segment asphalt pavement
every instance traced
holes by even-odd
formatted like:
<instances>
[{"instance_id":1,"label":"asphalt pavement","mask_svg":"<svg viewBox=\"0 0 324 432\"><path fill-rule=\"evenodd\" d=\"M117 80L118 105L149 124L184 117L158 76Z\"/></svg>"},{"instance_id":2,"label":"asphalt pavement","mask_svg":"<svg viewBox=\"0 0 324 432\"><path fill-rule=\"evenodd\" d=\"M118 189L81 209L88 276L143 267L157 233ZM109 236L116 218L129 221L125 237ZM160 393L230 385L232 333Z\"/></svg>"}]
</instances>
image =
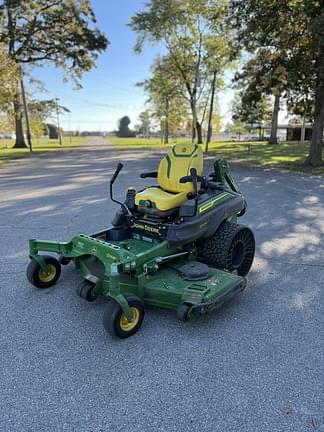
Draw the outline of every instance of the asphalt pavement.
<instances>
[{"instance_id":1,"label":"asphalt pavement","mask_svg":"<svg viewBox=\"0 0 324 432\"><path fill-rule=\"evenodd\" d=\"M103 299L89 304L74 293L80 279L71 266L63 267L61 279L54 288L42 291L31 287L24 276L28 260L27 239L32 238L66 240L78 233L90 233L108 226L117 207L108 200L108 180L120 160L125 164L116 183L116 196L122 198L128 186L142 187L151 181L139 179L139 173L156 169L162 152L116 150L96 139L94 147L37 156L0 166L0 431L9 432L73 432L157 431L198 432L301 432L324 431L324 182L321 178L271 169L265 170L234 165L231 172L248 200L249 208L242 221L253 229L257 243L257 252L246 290L217 312L184 324L176 320L175 313L152 308L147 309L143 326L136 335L126 340L113 340L102 327Z\"/></svg>"}]
</instances>

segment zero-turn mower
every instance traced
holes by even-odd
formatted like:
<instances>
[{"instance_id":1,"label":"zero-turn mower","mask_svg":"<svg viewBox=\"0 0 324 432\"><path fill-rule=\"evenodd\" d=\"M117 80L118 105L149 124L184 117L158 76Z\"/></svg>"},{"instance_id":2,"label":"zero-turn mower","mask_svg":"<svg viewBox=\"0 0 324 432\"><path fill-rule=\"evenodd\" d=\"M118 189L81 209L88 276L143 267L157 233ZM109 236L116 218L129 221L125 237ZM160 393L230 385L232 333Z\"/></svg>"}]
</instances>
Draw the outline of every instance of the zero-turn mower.
<instances>
[{"instance_id":1,"label":"zero-turn mower","mask_svg":"<svg viewBox=\"0 0 324 432\"><path fill-rule=\"evenodd\" d=\"M110 227L90 235L82 234L77 235L67 242L57 242L32 239L29 243L30 262L27 269L27 279L37 288L48 288L57 282L61 273L61 266L73 262L82 279L78 293L84 299L90 302L102 294L108 301L103 318L103 325L111 335L126 338L136 333L143 323L145 305L175 310L179 320L186 321L197 315L204 314L218 307L245 288L247 275L253 263L255 248L254 234L247 226L237 224L237 219L246 212L246 202L230 174L226 160L217 160L213 166L213 172L207 176L203 176L203 154L199 145L176 144L160 163L158 171L141 174L140 178L157 178L157 184L138 192L133 188L128 188L125 201L120 202L113 198L113 185L123 165L119 163L110 183L110 199L120 205ZM38 252L58 253L59 259Z\"/></svg>"}]
</instances>

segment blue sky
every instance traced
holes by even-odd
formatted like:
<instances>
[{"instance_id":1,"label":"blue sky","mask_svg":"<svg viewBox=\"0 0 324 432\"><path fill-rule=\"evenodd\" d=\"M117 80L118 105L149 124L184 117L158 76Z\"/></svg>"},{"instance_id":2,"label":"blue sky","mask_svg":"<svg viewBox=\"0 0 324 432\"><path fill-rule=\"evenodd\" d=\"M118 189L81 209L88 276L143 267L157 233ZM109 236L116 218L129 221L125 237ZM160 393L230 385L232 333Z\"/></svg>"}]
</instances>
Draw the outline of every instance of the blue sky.
<instances>
[{"instance_id":1,"label":"blue sky","mask_svg":"<svg viewBox=\"0 0 324 432\"><path fill-rule=\"evenodd\" d=\"M73 82L63 83L63 76L60 70L50 67L34 69L33 76L44 81L49 93L37 96L45 98L60 97L60 103L70 109L71 113L62 117L61 122L63 129L96 130L111 130L115 129L119 118L124 115L128 115L132 121L132 127L136 123L139 113L144 110L146 97L142 89L135 86L136 83L148 77L150 73L150 67L154 59L162 50L158 47L146 47L141 55L134 54L133 49L136 36L127 25L131 16L143 8L145 2L140 0L121 0L117 1L105 0L92 0L92 4L97 17L97 25L108 37L110 44L106 52L98 57L97 68L84 75L81 90L73 90ZM227 122L229 106L233 93L228 90L220 93L220 105L221 111Z\"/></svg>"}]
</instances>

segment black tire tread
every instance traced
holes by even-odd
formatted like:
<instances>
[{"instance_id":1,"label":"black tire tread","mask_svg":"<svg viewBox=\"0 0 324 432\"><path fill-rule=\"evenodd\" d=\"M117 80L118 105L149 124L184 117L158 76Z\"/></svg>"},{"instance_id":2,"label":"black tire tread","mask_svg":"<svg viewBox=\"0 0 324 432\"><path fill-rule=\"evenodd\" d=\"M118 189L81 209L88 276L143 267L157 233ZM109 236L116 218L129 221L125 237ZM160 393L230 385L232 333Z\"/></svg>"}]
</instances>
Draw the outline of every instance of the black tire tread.
<instances>
[{"instance_id":1,"label":"black tire tread","mask_svg":"<svg viewBox=\"0 0 324 432\"><path fill-rule=\"evenodd\" d=\"M47 264L51 264L55 266L56 270L56 276L52 281L48 282L44 282L39 279L38 275L40 268L39 264L34 260L32 259L29 263L27 267L26 274L28 281L34 286L40 289L44 289L48 288L52 286L56 283L59 278L61 274L61 266L58 260L54 257L50 255L41 255Z\"/></svg>"},{"instance_id":2,"label":"black tire tread","mask_svg":"<svg viewBox=\"0 0 324 432\"><path fill-rule=\"evenodd\" d=\"M79 286L77 290L78 295L83 299L89 302L92 302L96 300L96 296L92 296L92 293L95 288L95 285L90 283L86 281L82 281Z\"/></svg>"},{"instance_id":3,"label":"black tire tread","mask_svg":"<svg viewBox=\"0 0 324 432\"><path fill-rule=\"evenodd\" d=\"M227 257L228 251L233 240L236 234L240 232L241 230L246 229L252 233L250 229L246 226L234 223L229 222L225 222L216 232L213 236L202 241L198 246L198 259L203 262L207 264L222 270L227 270L232 271L228 268ZM246 276L250 268L242 274L238 273L242 276ZM253 258L254 256L254 250L253 252Z\"/></svg>"},{"instance_id":4,"label":"black tire tread","mask_svg":"<svg viewBox=\"0 0 324 432\"><path fill-rule=\"evenodd\" d=\"M129 332L125 332L121 330L119 326L119 322L120 316L122 312L120 305L113 299L109 301L104 312L103 319L103 325L105 329L111 336L121 338L123 339L131 336L137 332L141 326L145 315L144 304L140 298L133 294L124 294L124 298L125 297L130 307L134 306L140 309L141 313L139 322L135 328Z\"/></svg>"},{"instance_id":5,"label":"black tire tread","mask_svg":"<svg viewBox=\"0 0 324 432\"><path fill-rule=\"evenodd\" d=\"M222 225L214 235L206 239L199 245L198 250L198 257L202 259L204 263L209 264L213 264L221 268L225 268L225 256L227 248L227 244L228 240L236 231L238 225L227 222Z\"/></svg>"},{"instance_id":6,"label":"black tire tread","mask_svg":"<svg viewBox=\"0 0 324 432\"><path fill-rule=\"evenodd\" d=\"M189 320L188 316L188 312L191 306L185 303L183 303L179 305L176 311L177 319L183 322L187 322Z\"/></svg>"}]
</instances>

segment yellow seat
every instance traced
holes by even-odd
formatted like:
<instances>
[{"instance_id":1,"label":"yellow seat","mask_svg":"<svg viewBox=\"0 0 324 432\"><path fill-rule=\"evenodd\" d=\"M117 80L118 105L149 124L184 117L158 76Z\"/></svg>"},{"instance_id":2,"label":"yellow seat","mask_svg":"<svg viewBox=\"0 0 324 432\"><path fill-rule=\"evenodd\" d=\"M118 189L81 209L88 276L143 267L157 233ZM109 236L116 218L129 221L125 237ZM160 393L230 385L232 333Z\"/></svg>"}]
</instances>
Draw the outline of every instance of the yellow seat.
<instances>
[{"instance_id":1,"label":"yellow seat","mask_svg":"<svg viewBox=\"0 0 324 432\"><path fill-rule=\"evenodd\" d=\"M191 182L185 183L179 183L182 177L190 175L190 169L195 167L197 175L201 176L203 172L203 154L199 145L185 144L177 144L172 149L162 160L159 165L157 180L160 187L150 187L141 192L137 193L135 197L135 204L140 207L150 207L162 211L166 211L171 210L180 206L187 200L188 193L193 192L193 185Z\"/></svg>"},{"instance_id":2,"label":"yellow seat","mask_svg":"<svg viewBox=\"0 0 324 432\"><path fill-rule=\"evenodd\" d=\"M187 198L187 193L183 192L175 194L173 194L166 192L161 189L152 187L144 190L136 195L136 201L135 199L136 204L140 206L144 206L148 201L152 203L152 208L155 208L161 211L167 211L174 208L181 206L185 202Z\"/></svg>"}]
</instances>

